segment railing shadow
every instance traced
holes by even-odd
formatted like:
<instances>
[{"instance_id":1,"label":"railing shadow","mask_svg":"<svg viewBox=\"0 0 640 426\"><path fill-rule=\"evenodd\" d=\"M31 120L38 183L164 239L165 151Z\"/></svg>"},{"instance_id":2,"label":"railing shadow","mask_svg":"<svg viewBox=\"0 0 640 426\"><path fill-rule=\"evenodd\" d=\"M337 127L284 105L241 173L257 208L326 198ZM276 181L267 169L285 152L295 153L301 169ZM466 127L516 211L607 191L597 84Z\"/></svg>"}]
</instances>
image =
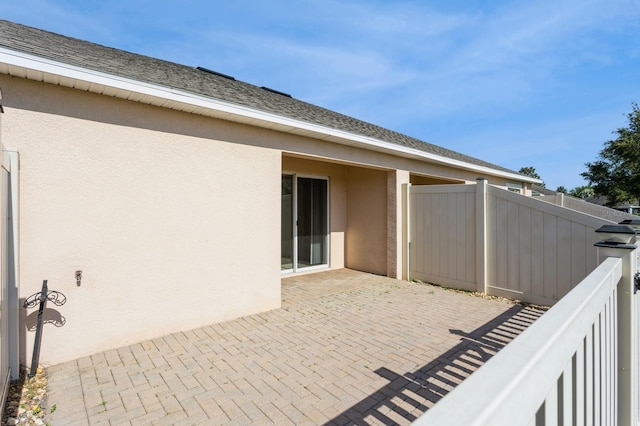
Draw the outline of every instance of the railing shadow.
<instances>
[{"instance_id":1,"label":"railing shadow","mask_svg":"<svg viewBox=\"0 0 640 426\"><path fill-rule=\"evenodd\" d=\"M332 419L324 425L409 424L415 420L500 350L544 313L543 310L515 305L507 311L469 333L453 329L449 332L460 336L460 343L417 370L411 372L399 373L383 367L374 372L387 379L389 383Z\"/></svg>"}]
</instances>

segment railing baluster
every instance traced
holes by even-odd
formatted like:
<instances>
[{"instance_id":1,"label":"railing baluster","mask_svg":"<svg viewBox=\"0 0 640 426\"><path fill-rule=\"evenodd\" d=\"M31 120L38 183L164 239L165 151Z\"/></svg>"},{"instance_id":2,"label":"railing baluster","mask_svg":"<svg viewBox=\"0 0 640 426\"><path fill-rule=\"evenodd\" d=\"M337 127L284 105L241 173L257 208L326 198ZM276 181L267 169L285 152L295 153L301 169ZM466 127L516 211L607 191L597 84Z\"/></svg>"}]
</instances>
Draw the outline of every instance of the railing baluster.
<instances>
[{"instance_id":1,"label":"railing baluster","mask_svg":"<svg viewBox=\"0 0 640 426\"><path fill-rule=\"evenodd\" d=\"M609 326L611 321L610 316L610 298L603 308L601 325L602 347L602 355L603 359L602 368L602 400L603 402L601 419L601 424L610 424L610 415L611 411L610 394L609 390L611 382L610 367L611 363L610 348L610 337Z\"/></svg>"},{"instance_id":2,"label":"railing baluster","mask_svg":"<svg viewBox=\"0 0 640 426\"><path fill-rule=\"evenodd\" d=\"M585 387L586 391L585 396L585 424L588 426L592 426L594 417L593 408L594 403L593 400L594 395L593 391L594 387L593 382L594 384L593 347L593 325L585 337Z\"/></svg>"},{"instance_id":3,"label":"railing baluster","mask_svg":"<svg viewBox=\"0 0 640 426\"><path fill-rule=\"evenodd\" d=\"M567 365L562 375L562 415L563 413L562 422L563 425L572 425L573 423L574 390L573 386L574 382L573 369L573 357Z\"/></svg>"},{"instance_id":4,"label":"railing baluster","mask_svg":"<svg viewBox=\"0 0 640 426\"><path fill-rule=\"evenodd\" d=\"M600 389L601 397L600 420L601 424L607 424L608 408L608 397L609 397L607 385L608 385L608 371L609 363L607 343L608 337L606 331L607 322L608 322L606 309L608 305L606 303L600 317L600 342L601 364L600 370L601 374Z\"/></svg>"},{"instance_id":5,"label":"railing baluster","mask_svg":"<svg viewBox=\"0 0 640 426\"><path fill-rule=\"evenodd\" d=\"M550 390L545 400L545 426L556 426L558 423L558 383L557 380Z\"/></svg>"},{"instance_id":6,"label":"railing baluster","mask_svg":"<svg viewBox=\"0 0 640 426\"><path fill-rule=\"evenodd\" d=\"M613 412L611 424L618 424L618 411L617 407L618 395L618 350L619 346L618 339L618 327L619 327L617 319L618 315L618 302L617 289L614 289L611 298L611 304L613 307L612 312L613 320L612 327L613 331L612 340L612 374L613 382L610 390L612 395Z\"/></svg>"},{"instance_id":7,"label":"railing baluster","mask_svg":"<svg viewBox=\"0 0 640 426\"><path fill-rule=\"evenodd\" d=\"M575 377L574 382L575 384L573 393L575 398L574 408L575 406L575 424L580 425L585 424L585 368L585 339L583 339L575 354L575 365L574 369Z\"/></svg>"},{"instance_id":8,"label":"railing baluster","mask_svg":"<svg viewBox=\"0 0 640 426\"><path fill-rule=\"evenodd\" d=\"M593 400L594 415L593 413L594 423L595 424L601 425L602 391L601 379L602 375L602 364L601 357L602 353L601 328L601 320L602 312L597 317L596 321L593 326L594 330L593 341L593 387L594 391Z\"/></svg>"},{"instance_id":9,"label":"railing baluster","mask_svg":"<svg viewBox=\"0 0 640 426\"><path fill-rule=\"evenodd\" d=\"M640 297L636 297L633 303L633 314L631 327L633 335L637 337L640 337ZM636 380L633 387L633 391L635 392L634 405L635 406L634 413L636 419L640 419L640 380ZM632 361L635 365L639 365L640 361L640 338L637 339L632 347ZM640 272L640 260L638 260L637 267ZM637 254L640 258L640 249ZM620 367L617 365L616 369Z\"/></svg>"},{"instance_id":10,"label":"railing baluster","mask_svg":"<svg viewBox=\"0 0 640 426\"><path fill-rule=\"evenodd\" d=\"M615 291L610 298L607 307L608 318L607 319L607 345L606 352L608 356L608 367L607 372L608 378L607 382L608 408L608 417L605 419L607 424L614 424L615 416L615 392L613 392L614 387L616 387L615 376L615 318L616 314L615 307L615 299L616 295Z\"/></svg>"}]
</instances>

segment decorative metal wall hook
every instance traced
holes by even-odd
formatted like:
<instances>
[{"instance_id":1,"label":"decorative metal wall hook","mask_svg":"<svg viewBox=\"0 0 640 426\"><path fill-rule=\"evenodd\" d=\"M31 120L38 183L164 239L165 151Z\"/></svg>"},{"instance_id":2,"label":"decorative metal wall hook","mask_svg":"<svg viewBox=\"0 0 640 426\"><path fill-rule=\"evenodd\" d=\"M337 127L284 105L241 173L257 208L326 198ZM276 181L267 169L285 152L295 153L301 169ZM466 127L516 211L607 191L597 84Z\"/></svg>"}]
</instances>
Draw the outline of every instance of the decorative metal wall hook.
<instances>
[{"instance_id":1,"label":"decorative metal wall hook","mask_svg":"<svg viewBox=\"0 0 640 426\"><path fill-rule=\"evenodd\" d=\"M32 295L26 299L23 305L24 308L32 308L39 304L36 326L36 334L34 344L32 362L29 377L33 377L36 373L37 367L39 360L39 355L42 337L43 315L48 300L58 306L63 306L66 302L66 296L62 293L53 290L48 291L47 280L43 280L42 289L41 291ZM60 324L64 324L63 320Z\"/></svg>"},{"instance_id":2,"label":"decorative metal wall hook","mask_svg":"<svg viewBox=\"0 0 640 426\"><path fill-rule=\"evenodd\" d=\"M46 300L53 303L57 306L63 306L66 302L66 297L63 293L53 290L49 290L46 295ZM41 303L41 299L42 291L34 294L27 298L23 304L23 308L31 308L35 306L39 303Z\"/></svg>"}]
</instances>

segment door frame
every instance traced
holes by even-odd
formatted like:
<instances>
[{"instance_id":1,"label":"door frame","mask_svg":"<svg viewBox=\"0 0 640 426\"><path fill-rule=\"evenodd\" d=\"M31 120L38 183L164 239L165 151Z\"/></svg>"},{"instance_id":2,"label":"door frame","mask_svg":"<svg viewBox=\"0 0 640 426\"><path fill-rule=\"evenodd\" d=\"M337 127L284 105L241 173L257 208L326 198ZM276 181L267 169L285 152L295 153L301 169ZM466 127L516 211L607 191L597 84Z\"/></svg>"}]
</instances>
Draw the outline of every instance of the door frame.
<instances>
[{"instance_id":1,"label":"door frame","mask_svg":"<svg viewBox=\"0 0 640 426\"><path fill-rule=\"evenodd\" d=\"M328 269L330 265L330 186L330 181L329 176L323 175L318 175L285 171L281 171L281 180L284 175L293 177L292 188L292 252L292 268L288 269L281 269L281 274L290 274L300 272L306 272L315 270ZM298 267L298 228L297 224L298 216L298 178L304 178L322 180L326 181L327 188L326 195L326 232L324 236L325 241L324 248L324 255L327 261L322 264L303 267Z\"/></svg>"}]
</instances>

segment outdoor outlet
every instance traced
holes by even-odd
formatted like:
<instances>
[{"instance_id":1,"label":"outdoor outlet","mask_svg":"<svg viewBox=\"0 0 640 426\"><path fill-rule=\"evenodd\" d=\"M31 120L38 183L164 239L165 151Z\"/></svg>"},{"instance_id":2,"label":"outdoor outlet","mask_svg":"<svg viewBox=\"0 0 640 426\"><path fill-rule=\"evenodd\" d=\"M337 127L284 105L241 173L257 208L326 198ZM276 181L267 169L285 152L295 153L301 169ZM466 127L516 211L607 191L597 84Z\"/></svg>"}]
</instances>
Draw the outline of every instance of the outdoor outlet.
<instances>
[{"instance_id":1,"label":"outdoor outlet","mask_svg":"<svg viewBox=\"0 0 640 426\"><path fill-rule=\"evenodd\" d=\"M77 270L76 272L75 270L75 275L77 287L81 285L82 273L82 271L81 270Z\"/></svg>"}]
</instances>

